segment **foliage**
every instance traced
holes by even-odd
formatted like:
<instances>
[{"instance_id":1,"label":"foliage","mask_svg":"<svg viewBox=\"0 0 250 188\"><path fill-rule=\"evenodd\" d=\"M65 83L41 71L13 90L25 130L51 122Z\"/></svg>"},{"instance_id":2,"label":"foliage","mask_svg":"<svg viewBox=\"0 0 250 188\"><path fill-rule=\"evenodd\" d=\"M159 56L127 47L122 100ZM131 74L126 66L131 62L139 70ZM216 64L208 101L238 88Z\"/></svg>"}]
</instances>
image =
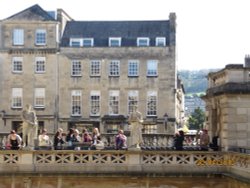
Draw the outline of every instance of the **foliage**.
<instances>
[{"instance_id":1,"label":"foliage","mask_svg":"<svg viewBox=\"0 0 250 188\"><path fill-rule=\"evenodd\" d=\"M199 70L182 70L178 71L178 74L184 86L185 92L186 94L193 93L204 93L206 90L208 85L207 80L207 78L206 78L209 72L213 72L218 71L215 69L203 69Z\"/></svg>"},{"instance_id":2,"label":"foliage","mask_svg":"<svg viewBox=\"0 0 250 188\"><path fill-rule=\"evenodd\" d=\"M189 118L188 122L189 124L189 129L193 130L197 130L202 129L203 125L205 121L205 114L203 110L198 107L199 108L196 108Z\"/></svg>"}]
</instances>

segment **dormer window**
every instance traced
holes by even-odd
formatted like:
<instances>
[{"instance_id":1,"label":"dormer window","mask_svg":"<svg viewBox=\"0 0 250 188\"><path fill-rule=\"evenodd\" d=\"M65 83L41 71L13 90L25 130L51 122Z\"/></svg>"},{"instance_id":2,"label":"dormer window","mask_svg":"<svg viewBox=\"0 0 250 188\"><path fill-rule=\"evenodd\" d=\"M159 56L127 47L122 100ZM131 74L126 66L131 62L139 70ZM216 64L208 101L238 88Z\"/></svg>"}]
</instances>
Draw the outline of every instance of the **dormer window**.
<instances>
[{"instance_id":1,"label":"dormer window","mask_svg":"<svg viewBox=\"0 0 250 188\"><path fill-rule=\"evenodd\" d=\"M115 38L111 37L113 38L109 38L109 46L112 47L117 47L121 46L121 38L117 37Z\"/></svg>"},{"instance_id":2,"label":"dormer window","mask_svg":"<svg viewBox=\"0 0 250 188\"><path fill-rule=\"evenodd\" d=\"M157 37L156 40L156 46L166 46L166 38L164 37Z\"/></svg>"},{"instance_id":3,"label":"dormer window","mask_svg":"<svg viewBox=\"0 0 250 188\"><path fill-rule=\"evenodd\" d=\"M144 46L149 46L149 38L142 37L144 38L140 37L142 38L137 38L137 46L143 47Z\"/></svg>"},{"instance_id":4,"label":"dormer window","mask_svg":"<svg viewBox=\"0 0 250 188\"><path fill-rule=\"evenodd\" d=\"M93 38L83 38L82 43L83 41L83 46L86 47L92 47L94 43L94 42Z\"/></svg>"},{"instance_id":5,"label":"dormer window","mask_svg":"<svg viewBox=\"0 0 250 188\"><path fill-rule=\"evenodd\" d=\"M81 45L81 39L79 38L71 38L70 41L70 46L73 47L80 47Z\"/></svg>"}]
</instances>

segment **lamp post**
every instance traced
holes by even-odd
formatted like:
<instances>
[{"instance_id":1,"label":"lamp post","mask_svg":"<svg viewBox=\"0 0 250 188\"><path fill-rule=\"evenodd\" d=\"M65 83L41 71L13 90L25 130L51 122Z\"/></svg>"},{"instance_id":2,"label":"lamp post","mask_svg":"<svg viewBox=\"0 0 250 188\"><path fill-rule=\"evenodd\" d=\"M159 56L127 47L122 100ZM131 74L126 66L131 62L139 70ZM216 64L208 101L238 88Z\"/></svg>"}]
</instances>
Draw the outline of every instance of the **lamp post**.
<instances>
[{"instance_id":1,"label":"lamp post","mask_svg":"<svg viewBox=\"0 0 250 188\"><path fill-rule=\"evenodd\" d=\"M168 114L166 112L164 115L164 121L165 129L167 130L168 116Z\"/></svg>"}]
</instances>

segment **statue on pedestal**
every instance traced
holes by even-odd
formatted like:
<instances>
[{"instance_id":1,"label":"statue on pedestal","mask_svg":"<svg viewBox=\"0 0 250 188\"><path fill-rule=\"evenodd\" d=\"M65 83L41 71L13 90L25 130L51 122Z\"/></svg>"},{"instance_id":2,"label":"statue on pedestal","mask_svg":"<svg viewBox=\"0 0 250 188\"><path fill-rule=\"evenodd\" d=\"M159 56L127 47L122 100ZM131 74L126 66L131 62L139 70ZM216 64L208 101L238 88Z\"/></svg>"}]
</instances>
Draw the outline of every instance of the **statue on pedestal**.
<instances>
[{"instance_id":1,"label":"statue on pedestal","mask_svg":"<svg viewBox=\"0 0 250 188\"><path fill-rule=\"evenodd\" d=\"M142 136L142 129L143 117L141 113L137 110L137 106L134 106L132 112L129 117L130 130L131 138L130 148L133 148L140 149L140 145L143 141Z\"/></svg>"},{"instance_id":2,"label":"statue on pedestal","mask_svg":"<svg viewBox=\"0 0 250 188\"><path fill-rule=\"evenodd\" d=\"M22 125L22 133L23 143L23 147L26 147L31 149L34 148L35 144L35 140L37 140L38 124L38 123L35 111L33 110L31 105L29 104L27 104L25 109L22 112L21 117L23 122Z\"/></svg>"}]
</instances>

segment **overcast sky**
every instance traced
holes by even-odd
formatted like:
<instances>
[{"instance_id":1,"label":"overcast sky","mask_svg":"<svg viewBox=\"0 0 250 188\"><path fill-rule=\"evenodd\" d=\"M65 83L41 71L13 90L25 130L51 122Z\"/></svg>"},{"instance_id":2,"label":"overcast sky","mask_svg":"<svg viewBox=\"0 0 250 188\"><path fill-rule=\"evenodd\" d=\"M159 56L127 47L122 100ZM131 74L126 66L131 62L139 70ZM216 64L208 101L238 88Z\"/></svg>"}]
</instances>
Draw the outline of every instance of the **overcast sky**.
<instances>
[{"instance_id":1,"label":"overcast sky","mask_svg":"<svg viewBox=\"0 0 250 188\"><path fill-rule=\"evenodd\" d=\"M169 20L169 12L175 12L177 16L177 66L179 70L187 69L192 70L207 68L224 68L226 64L243 64L245 55L250 53L250 0L0 0L0 19L3 19L23 10L35 4L39 4L44 10L55 10L60 7L69 14L74 20Z\"/></svg>"}]
</instances>

